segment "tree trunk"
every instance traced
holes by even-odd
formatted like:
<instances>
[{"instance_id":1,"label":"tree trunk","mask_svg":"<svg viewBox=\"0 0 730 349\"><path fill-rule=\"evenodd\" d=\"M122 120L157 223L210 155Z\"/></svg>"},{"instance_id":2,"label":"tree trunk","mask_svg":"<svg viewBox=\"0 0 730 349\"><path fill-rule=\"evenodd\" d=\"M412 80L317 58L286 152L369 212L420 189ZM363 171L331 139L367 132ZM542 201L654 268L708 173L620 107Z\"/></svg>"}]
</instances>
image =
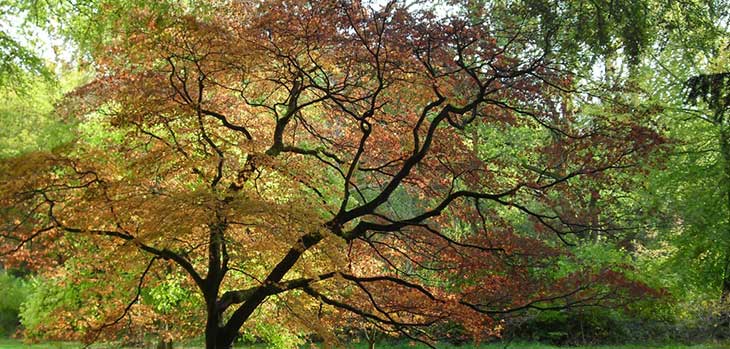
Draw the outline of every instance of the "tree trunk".
<instances>
[{"instance_id":1,"label":"tree trunk","mask_svg":"<svg viewBox=\"0 0 730 349\"><path fill-rule=\"evenodd\" d=\"M730 214L730 128L725 125L722 113L718 113L715 117L719 124L720 130L720 146L724 169L723 178L726 194L727 213ZM730 296L730 251L726 251L726 261L722 284L722 290L720 302L724 313ZM727 231L728 237L730 239L730 231Z\"/></svg>"},{"instance_id":2,"label":"tree trunk","mask_svg":"<svg viewBox=\"0 0 730 349\"><path fill-rule=\"evenodd\" d=\"M229 333L223 328L221 326L221 314L218 310L216 303L216 298L207 300L207 318L205 332L205 349L231 349L236 336Z\"/></svg>"},{"instance_id":3,"label":"tree trunk","mask_svg":"<svg viewBox=\"0 0 730 349\"><path fill-rule=\"evenodd\" d=\"M236 336L235 334L229 332L225 329L221 327L221 313L218 311L215 300L209 302L207 309L208 316L207 318L205 332L205 349L231 349Z\"/></svg>"},{"instance_id":4,"label":"tree trunk","mask_svg":"<svg viewBox=\"0 0 730 349\"><path fill-rule=\"evenodd\" d=\"M725 125L723 111L716 111L715 119L719 125L720 129L720 147L723 164L723 181L726 193L727 214L730 214L730 128ZM725 329L730 325L730 251L726 251L726 260L723 272L722 287L720 301L719 323L717 325L717 330ZM725 238L730 238L730 231L727 231L728 236ZM715 337L719 336L716 330ZM719 337L724 337L721 332Z\"/></svg>"},{"instance_id":5,"label":"tree trunk","mask_svg":"<svg viewBox=\"0 0 730 349\"><path fill-rule=\"evenodd\" d=\"M370 328L365 327L364 332L365 336L368 342L368 349L375 349L375 345L377 341L378 332L377 330L374 326Z\"/></svg>"},{"instance_id":6,"label":"tree trunk","mask_svg":"<svg viewBox=\"0 0 730 349\"><path fill-rule=\"evenodd\" d=\"M173 342L170 340L166 340L164 339L157 343L156 349L173 349Z\"/></svg>"},{"instance_id":7,"label":"tree trunk","mask_svg":"<svg viewBox=\"0 0 730 349\"><path fill-rule=\"evenodd\" d=\"M211 325L210 323L206 325L205 338L205 349L231 349L233 345L234 336L226 335L217 323Z\"/></svg>"},{"instance_id":8,"label":"tree trunk","mask_svg":"<svg viewBox=\"0 0 730 349\"><path fill-rule=\"evenodd\" d=\"M720 302L723 307L728 304L728 300L730 297L730 274L729 276L730 270L730 256L728 256L728 263L726 263L725 272L722 283L722 290L721 295Z\"/></svg>"},{"instance_id":9,"label":"tree trunk","mask_svg":"<svg viewBox=\"0 0 730 349\"><path fill-rule=\"evenodd\" d=\"M220 286L224 276L228 257L225 248L225 240L224 235L227 225L221 215L217 213L217 217L216 223L209 226L210 230L208 252L208 272L205 278L205 285L203 292L206 303L207 318L205 332L205 349L231 349L235 336L222 327L222 311L218 306L218 295L220 290Z\"/></svg>"}]
</instances>

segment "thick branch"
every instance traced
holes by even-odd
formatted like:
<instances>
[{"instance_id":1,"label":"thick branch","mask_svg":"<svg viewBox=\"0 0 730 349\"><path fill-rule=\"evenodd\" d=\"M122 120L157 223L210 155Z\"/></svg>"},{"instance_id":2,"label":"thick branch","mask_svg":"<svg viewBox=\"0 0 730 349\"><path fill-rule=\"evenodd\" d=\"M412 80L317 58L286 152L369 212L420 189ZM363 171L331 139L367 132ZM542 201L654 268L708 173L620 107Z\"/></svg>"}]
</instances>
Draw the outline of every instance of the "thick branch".
<instances>
[{"instance_id":1,"label":"thick branch","mask_svg":"<svg viewBox=\"0 0 730 349\"><path fill-rule=\"evenodd\" d=\"M266 292L268 296L279 294L287 291L304 287L314 282L325 280L333 277L338 274L334 272L323 274L315 278L300 278L262 286L258 286L243 290L228 291L223 294L218 302L218 308L221 313L225 311L229 307L234 304L239 304L246 301L258 291L262 289Z\"/></svg>"}]
</instances>

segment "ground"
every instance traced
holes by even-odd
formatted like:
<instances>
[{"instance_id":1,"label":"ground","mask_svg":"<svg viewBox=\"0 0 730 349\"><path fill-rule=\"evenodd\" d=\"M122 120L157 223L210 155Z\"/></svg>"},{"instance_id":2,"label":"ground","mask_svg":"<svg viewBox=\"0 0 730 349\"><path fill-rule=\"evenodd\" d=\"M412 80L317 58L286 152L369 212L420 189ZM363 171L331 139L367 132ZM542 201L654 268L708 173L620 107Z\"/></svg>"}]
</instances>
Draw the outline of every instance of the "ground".
<instances>
[{"instance_id":1,"label":"ground","mask_svg":"<svg viewBox=\"0 0 730 349\"><path fill-rule=\"evenodd\" d=\"M646 344L624 345L611 345L591 346L569 347L560 347L542 344L530 343L490 343L492 344L470 345L464 345L456 347L445 345L437 347L448 349L456 348L463 349L556 349L560 348L579 349L679 349L725 349L730 348L730 343L714 344L683 345L681 344L659 345ZM85 347L81 344L66 342L50 342L30 345L18 340L10 339L0 339L0 349L81 349ZM404 342L399 344L385 344L375 347L378 349L424 349L428 347L421 345L414 345L410 343ZM89 349L115 349L119 347L113 345L93 345ZM183 345L174 347L177 349L202 349L202 346L191 346ZM364 343L358 343L349 348L356 349L363 349L367 347ZM236 347L243 349L254 347ZM254 346L257 348L265 348L260 346Z\"/></svg>"}]
</instances>

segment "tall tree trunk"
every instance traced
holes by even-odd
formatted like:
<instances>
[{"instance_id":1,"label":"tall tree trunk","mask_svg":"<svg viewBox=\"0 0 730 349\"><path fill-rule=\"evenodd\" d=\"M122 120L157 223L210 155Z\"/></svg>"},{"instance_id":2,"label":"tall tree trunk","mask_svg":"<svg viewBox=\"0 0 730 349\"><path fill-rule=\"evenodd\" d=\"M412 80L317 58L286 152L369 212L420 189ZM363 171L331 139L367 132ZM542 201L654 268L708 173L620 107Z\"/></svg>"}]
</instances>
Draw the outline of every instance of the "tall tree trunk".
<instances>
[{"instance_id":1,"label":"tall tree trunk","mask_svg":"<svg viewBox=\"0 0 730 349\"><path fill-rule=\"evenodd\" d=\"M725 188L724 188L726 196L727 214L730 215L730 127L725 125L722 111L719 111L715 117L720 127L720 147L723 164L723 181ZM723 308L723 313L725 313L724 309L728 304L730 296L730 251L726 251L726 260L722 284L721 305ZM728 228L727 234L730 239L730 228ZM728 224L730 224L730 217L728 217Z\"/></svg>"},{"instance_id":2,"label":"tall tree trunk","mask_svg":"<svg viewBox=\"0 0 730 349\"><path fill-rule=\"evenodd\" d=\"M207 318L205 332L205 349L230 349L236 336L231 334L230 330L226 330L223 326L222 311L218 305L218 298L220 287L226 272L228 258L225 247L225 232L227 228L227 224L223 215L217 214L217 223L210 225L208 260L208 272L205 278L205 289L203 290L206 306Z\"/></svg>"},{"instance_id":3,"label":"tall tree trunk","mask_svg":"<svg viewBox=\"0 0 730 349\"><path fill-rule=\"evenodd\" d=\"M723 110L716 111L715 119L720 128L720 150L723 162L723 179L727 208L727 214L730 215L730 125L725 125L723 114ZM730 251L726 251L726 256L727 260L725 264L725 268L722 283L722 294L720 300L723 305L727 304L728 298L730 298ZM730 239L730 217L728 217L728 230L727 233Z\"/></svg>"},{"instance_id":4,"label":"tall tree trunk","mask_svg":"<svg viewBox=\"0 0 730 349\"><path fill-rule=\"evenodd\" d=\"M720 145L721 157L723 162L723 174L722 179L726 197L726 214L730 215L730 128L724 124L724 110L716 111L715 120L720 128ZM716 325L718 330L727 328L730 324L730 251L726 251L726 259L723 271L720 302L719 323ZM728 236L725 238L730 238L730 226L727 232ZM730 224L730 217L728 217L728 224ZM719 333L716 331L715 336ZM722 334L723 331L718 334Z\"/></svg>"}]
</instances>

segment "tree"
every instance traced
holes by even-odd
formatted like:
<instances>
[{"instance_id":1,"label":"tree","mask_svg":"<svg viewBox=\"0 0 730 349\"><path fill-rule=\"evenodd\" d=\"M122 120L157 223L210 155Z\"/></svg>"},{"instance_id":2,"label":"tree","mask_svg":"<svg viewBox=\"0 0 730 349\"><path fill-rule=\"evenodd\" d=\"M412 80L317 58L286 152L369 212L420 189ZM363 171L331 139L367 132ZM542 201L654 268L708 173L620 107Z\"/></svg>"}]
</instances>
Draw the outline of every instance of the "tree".
<instances>
[{"instance_id":1,"label":"tree","mask_svg":"<svg viewBox=\"0 0 730 349\"><path fill-rule=\"evenodd\" d=\"M51 81L52 74L47 69L44 62L28 44L22 42L16 37L4 30L0 30L0 58L2 62L0 65L0 87L7 89L22 90L26 78L30 75L39 76ZM17 14L9 11L13 7L9 7L4 2L0 4L0 18L5 22L9 23L18 22Z\"/></svg>"},{"instance_id":2,"label":"tree","mask_svg":"<svg viewBox=\"0 0 730 349\"><path fill-rule=\"evenodd\" d=\"M0 159L20 155L24 153L43 150L49 150L68 142L73 138L73 123L57 119L53 113L54 105L62 98L63 94L78 86L88 78L88 74L81 72L66 72L65 76L59 81L49 81L27 73L21 79L25 81L23 89L0 89L0 95L6 103L0 108L0 120L4 126L0 134Z\"/></svg>"},{"instance_id":3,"label":"tree","mask_svg":"<svg viewBox=\"0 0 730 349\"><path fill-rule=\"evenodd\" d=\"M728 250L726 189L723 172L724 161L721 151L721 127L703 99L710 97L709 91L695 90L695 103L688 103L687 94L700 79L695 77L693 85L687 82L694 76L710 76L725 71L727 53L722 48L726 46L728 5L726 1L696 2L679 2L648 2L651 9L648 21L652 23L651 44L642 51L642 58L629 74L618 74L621 87L615 97L646 108L659 110L655 122L669 141L661 160L643 176L635 178L644 185L631 187L619 208L641 228L625 234L630 243L622 246L629 248L636 258L635 265L647 257L652 261L645 266L644 275L660 275L660 281L672 294L672 302L644 309L644 313L661 314L682 323L697 320L698 327L708 329L715 334L727 327L707 322L707 317L699 318L696 313L711 314L709 318L723 320L723 316L717 317L722 294ZM630 61L623 57L619 57L622 62ZM607 103L609 109L615 104Z\"/></svg>"},{"instance_id":4,"label":"tree","mask_svg":"<svg viewBox=\"0 0 730 349\"><path fill-rule=\"evenodd\" d=\"M545 236L565 237L582 230L592 213L572 211L567 219L565 195L591 195L574 189L595 183L611 186L663 141L642 119L584 114L570 106L572 77L522 29L497 28L456 17L441 17L428 10L394 1L374 10L357 2L284 0L261 3L222 2L209 4L216 17L154 11L142 7L130 12L132 27L97 56L99 78L69 95L58 111L104 129L52 153L34 153L2 162L2 236L6 262L58 266L74 257L92 277L133 283L131 295L115 288L113 304L89 304L88 327L114 332L120 328L160 268L173 268L186 275L185 286L198 291L204 303L206 348L229 348L245 324L267 307L290 315L287 325L316 327L335 310L354 314L382 327L414 338L422 327L446 320L457 321L476 336L499 333L498 315L529 308L547 309L623 301L652 291L612 269L559 272L565 248ZM522 134L519 143L495 144L493 151L519 155L487 157L479 130ZM87 339L96 339L100 331L89 331Z\"/></svg>"},{"instance_id":5,"label":"tree","mask_svg":"<svg viewBox=\"0 0 730 349\"><path fill-rule=\"evenodd\" d=\"M717 150L720 156L716 163L722 167L720 178L722 183L726 183L730 178L730 123L727 119L726 113L730 105L730 73L703 74L688 79L689 101L695 105L701 102L706 103L712 114L705 119L718 133L717 142L719 146ZM725 246L724 258L725 260L722 272L722 294L721 298L723 303L727 302L730 295L730 254ZM724 209L726 217L719 218L717 223L722 227L720 231L725 230L725 236L729 228L722 226L728 223L727 211L730 207L730 189L725 185L719 190L726 202L718 207Z\"/></svg>"},{"instance_id":6,"label":"tree","mask_svg":"<svg viewBox=\"0 0 730 349\"><path fill-rule=\"evenodd\" d=\"M4 270L0 272L0 284L2 284L2 302L0 302L0 330L3 336L10 336L16 331L19 324L19 313L20 307L26 297L26 292L28 288L27 284L21 279Z\"/></svg>"},{"instance_id":7,"label":"tree","mask_svg":"<svg viewBox=\"0 0 730 349\"><path fill-rule=\"evenodd\" d=\"M681 289L689 283L711 294L722 289L722 278L725 261L724 254L728 241L724 238L727 221L727 201L723 178L724 156L722 152L723 125L722 108L723 99L722 74L727 63L727 53L721 48L726 46L728 5L725 1L707 3L705 10L687 12L687 19L696 18L698 25L680 31L681 23L669 29L667 36L674 38L650 52L651 60L645 64L636 84L643 93L647 102L662 110L662 116L657 122L671 141L671 148L663 164L651 172L646 185L647 189L638 200L645 203L642 208L654 226L651 230L663 233L659 240L672 244L674 271L682 275Z\"/></svg>"}]
</instances>

